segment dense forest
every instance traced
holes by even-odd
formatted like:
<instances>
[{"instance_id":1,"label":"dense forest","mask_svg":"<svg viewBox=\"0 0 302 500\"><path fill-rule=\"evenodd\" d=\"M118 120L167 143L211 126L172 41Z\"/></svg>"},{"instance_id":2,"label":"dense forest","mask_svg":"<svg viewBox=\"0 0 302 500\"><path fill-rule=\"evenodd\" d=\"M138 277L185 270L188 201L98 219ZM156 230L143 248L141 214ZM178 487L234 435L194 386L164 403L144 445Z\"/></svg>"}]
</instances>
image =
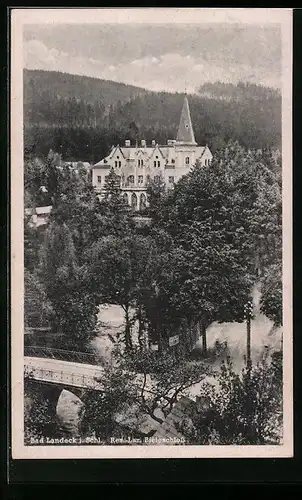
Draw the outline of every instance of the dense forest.
<instances>
[{"instance_id":1,"label":"dense forest","mask_svg":"<svg viewBox=\"0 0 302 500\"><path fill-rule=\"evenodd\" d=\"M148 142L154 139L159 143L165 143L168 139L175 138L184 95L179 93L154 92L124 84L87 77L49 71L31 70L24 70L24 127L25 155L45 156L51 148L60 153L67 160L96 162L107 154L112 144L123 143L126 138L134 140L145 138ZM213 151L225 146L231 138L247 148L281 148L281 95L275 90L257 85L240 83L236 85L218 83L201 85L198 94L189 96L191 114L196 140L200 144L208 144Z\"/></svg>"}]
</instances>

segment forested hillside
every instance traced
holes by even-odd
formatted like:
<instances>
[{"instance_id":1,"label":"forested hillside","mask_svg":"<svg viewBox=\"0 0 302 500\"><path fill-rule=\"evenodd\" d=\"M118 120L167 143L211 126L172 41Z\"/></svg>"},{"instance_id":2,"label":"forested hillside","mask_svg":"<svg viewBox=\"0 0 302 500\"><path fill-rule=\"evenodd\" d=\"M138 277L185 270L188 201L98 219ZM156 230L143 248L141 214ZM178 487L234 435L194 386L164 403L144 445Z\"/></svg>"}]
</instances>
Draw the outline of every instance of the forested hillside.
<instances>
[{"instance_id":1,"label":"forested hillside","mask_svg":"<svg viewBox=\"0 0 302 500\"><path fill-rule=\"evenodd\" d=\"M99 104L104 108L109 105L115 103L119 100L124 101L140 94L149 92L144 89L121 83L83 76L53 71L33 70L24 69L24 91L25 109L27 113L33 112L32 118L28 113L28 119L36 120L43 119L43 104L45 107L49 104L55 105L56 101L71 102L75 101L79 103L95 105ZM54 119L57 109L53 107Z\"/></svg>"},{"instance_id":2,"label":"forested hillside","mask_svg":"<svg viewBox=\"0 0 302 500\"><path fill-rule=\"evenodd\" d=\"M24 70L24 113L25 153L45 156L51 148L60 153L67 160L81 160L95 162L107 154L111 145L118 143L122 144L126 138L134 140L144 138L148 141L154 139L160 143L165 143L167 139L175 139L184 94L158 93L132 86L88 77L48 71L36 71ZM201 87L198 94L189 96L189 100L196 141L200 144L208 144L213 151L223 146L231 139L249 148L276 148L281 146L281 96L277 91L260 86L240 83L236 85L218 83L206 84Z\"/></svg>"}]
</instances>

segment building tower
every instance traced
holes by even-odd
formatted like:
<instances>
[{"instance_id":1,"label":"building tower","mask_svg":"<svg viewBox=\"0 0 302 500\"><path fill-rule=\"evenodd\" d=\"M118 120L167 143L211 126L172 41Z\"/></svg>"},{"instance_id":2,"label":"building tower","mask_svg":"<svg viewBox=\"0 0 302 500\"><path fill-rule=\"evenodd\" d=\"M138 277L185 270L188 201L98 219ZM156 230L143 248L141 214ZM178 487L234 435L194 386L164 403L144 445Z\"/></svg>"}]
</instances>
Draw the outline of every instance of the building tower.
<instances>
[{"instance_id":1,"label":"building tower","mask_svg":"<svg viewBox=\"0 0 302 500\"><path fill-rule=\"evenodd\" d=\"M199 148L195 140L187 95L185 94L176 140L174 145L175 151L175 180L178 181L182 175L185 175L190 167L194 165L196 160L199 155Z\"/></svg>"},{"instance_id":2,"label":"building tower","mask_svg":"<svg viewBox=\"0 0 302 500\"><path fill-rule=\"evenodd\" d=\"M92 173L92 184L101 197L104 193L107 177L111 169L117 174L124 199L134 210L139 210L146 206L147 200L147 188L150 180L158 181L162 177L167 189L172 189L183 175L187 175L191 168L199 161L201 165L208 165L212 158L212 154L207 146L199 146L195 140L187 96L185 93L176 140L169 139L166 144L158 145L154 139L148 145L143 138L140 143L131 144L131 140L126 138L124 147L119 145L113 147L108 155L93 166Z\"/></svg>"},{"instance_id":3,"label":"building tower","mask_svg":"<svg viewBox=\"0 0 302 500\"><path fill-rule=\"evenodd\" d=\"M181 113L180 121L177 135L176 142L178 144L197 146L192 125L187 95L185 93L184 101Z\"/></svg>"}]
</instances>

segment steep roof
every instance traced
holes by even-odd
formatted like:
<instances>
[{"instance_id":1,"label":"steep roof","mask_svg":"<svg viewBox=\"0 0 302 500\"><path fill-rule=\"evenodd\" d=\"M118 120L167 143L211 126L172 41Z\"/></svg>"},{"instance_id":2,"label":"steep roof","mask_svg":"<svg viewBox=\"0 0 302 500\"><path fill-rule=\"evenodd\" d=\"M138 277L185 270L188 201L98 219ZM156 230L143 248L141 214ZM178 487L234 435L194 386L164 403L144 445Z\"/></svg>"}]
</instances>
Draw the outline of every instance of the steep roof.
<instances>
[{"instance_id":1,"label":"steep roof","mask_svg":"<svg viewBox=\"0 0 302 500\"><path fill-rule=\"evenodd\" d=\"M188 144L198 144L195 142L195 138L193 129L191 119L189 107L187 96L185 95L183 106L181 114L179 126L176 141L177 142Z\"/></svg>"},{"instance_id":2,"label":"steep roof","mask_svg":"<svg viewBox=\"0 0 302 500\"><path fill-rule=\"evenodd\" d=\"M148 160L157 149L164 159L168 159L168 151L169 149L173 150L173 146L169 146L165 145L165 146L156 145L151 147L120 147L118 148L121 152L123 156L126 160L135 160L140 152ZM104 162L104 158L97 163L92 167L100 167L104 165L109 166ZM110 154L105 158L107 161L112 158L117 148L114 148Z\"/></svg>"}]
</instances>

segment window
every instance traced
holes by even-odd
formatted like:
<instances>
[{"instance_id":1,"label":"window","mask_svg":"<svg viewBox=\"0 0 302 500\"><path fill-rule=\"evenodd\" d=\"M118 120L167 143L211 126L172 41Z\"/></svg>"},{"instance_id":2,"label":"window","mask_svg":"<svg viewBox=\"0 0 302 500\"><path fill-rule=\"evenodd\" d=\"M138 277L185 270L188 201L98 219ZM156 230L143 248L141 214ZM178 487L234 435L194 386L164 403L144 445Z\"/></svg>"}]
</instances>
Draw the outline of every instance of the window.
<instances>
[{"instance_id":1,"label":"window","mask_svg":"<svg viewBox=\"0 0 302 500\"><path fill-rule=\"evenodd\" d=\"M128 178L129 185L130 184L134 184L134 175L130 175Z\"/></svg>"},{"instance_id":2,"label":"window","mask_svg":"<svg viewBox=\"0 0 302 500\"><path fill-rule=\"evenodd\" d=\"M140 160L138 160L138 167L140 167Z\"/></svg>"},{"instance_id":3,"label":"window","mask_svg":"<svg viewBox=\"0 0 302 500\"><path fill-rule=\"evenodd\" d=\"M102 178L99 174L97 177L97 181L100 185L102 181Z\"/></svg>"},{"instance_id":4,"label":"window","mask_svg":"<svg viewBox=\"0 0 302 500\"><path fill-rule=\"evenodd\" d=\"M138 161L138 167L143 167L143 159L139 160Z\"/></svg>"},{"instance_id":5,"label":"window","mask_svg":"<svg viewBox=\"0 0 302 500\"><path fill-rule=\"evenodd\" d=\"M158 162L154 161L154 167L156 167L157 163Z\"/></svg>"},{"instance_id":6,"label":"window","mask_svg":"<svg viewBox=\"0 0 302 500\"><path fill-rule=\"evenodd\" d=\"M157 156L154 158L158 159L158 156Z\"/></svg>"},{"instance_id":7,"label":"window","mask_svg":"<svg viewBox=\"0 0 302 500\"><path fill-rule=\"evenodd\" d=\"M117 168L118 164L117 160L116 162L115 160L115 168Z\"/></svg>"},{"instance_id":8,"label":"window","mask_svg":"<svg viewBox=\"0 0 302 500\"><path fill-rule=\"evenodd\" d=\"M175 164L175 159L172 159L171 162L173 164Z\"/></svg>"},{"instance_id":9,"label":"window","mask_svg":"<svg viewBox=\"0 0 302 500\"><path fill-rule=\"evenodd\" d=\"M190 161L189 157L186 157L185 162L186 165L189 165Z\"/></svg>"},{"instance_id":10,"label":"window","mask_svg":"<svg viewBox=\"0 0 302 500\"><path fill-rule=\"evenodd\" d=\"M131 206L133 210L136 210L137 208L137 197L135 193L132 193L131 198Z\"/></svg>"},{"instance_id":11,"label":"window","mask_svg":"<svg viewBox=\"0 0 302 500\"><path fill-rule=\"evenodd\" d=\"M158 161L157 164L158 167L160 167L160 161Z\"/></svg>"},{"instance_id":12,"label":"window","mask_svg":"<svg viewBox=\"0 0 302 500\"><path fill-rule=\"evenodd\" d=\"M129 203L128 198L128 194L126 193L124 193L123 196L124 203L128 205Z\"/></svg>"},{"instance_id":13,"label":"window","mask_svg":"<svg viewBox=\"0 0 302 500\"><path fill-rule=\"evenodd\" d=\"M138 175L138 184L143 184L143 175Z\"/></svg>"},{"instance_id":14,"label":"window","mask_svg":"<svg viewBox=\"0 0 302 500\"><path fill-rule=\"evenodd\" d=\"M150 180L150 175L147 175L146 178L147 182L151 181Z\"/></svg>"},{"instance_id":15,"label":"window","mask_svg":"<svg viewBox=\"0 0 302 500\"><path fill-rule=\"evenodd\" d=\"M119 168L121 168L121 161L119 161L118 164Z\"/></svg>"},{"instance_id":16,"label":"window","mask_svg":"<svg viewBox=\"0 0 302 500\"><path fill-rule=\"evenodd\" d=\"M140 197L140 210L144 210L146 208L146 204L147 200L145 195L143 192Z\"/></svg>"},{"instance_id":17,"label":"window","mask_svg":"<svg viewBox=\"0 0 302 500\"><path fill-rule=\"evenodd\" d=\"M143 159L141 159L141 167L143 167Z\"/></svg>"},{"instance_id":18,"label":"window","mask_svg":"<svg viewBox=\"0 0 302 500\"><path fill-rule=\"evenodd\" d=\"M159 182L160 177L157 175L155 177L154 175L154 180L155 182Z\"/></svg>"},{"instance_id":19,"label":"window","mask_svg":"<svg viewBox=\"0 0 302 500\"><path fill-rule=\"evenodd\" d=\"M118 161L119 160L119 156L117 156Z\"/></svg>"},{"instance_id":20,"label":"window","mask_svg":"<svg viewBox=\"0 0 302 500\"><path fill-rule=\"evenodd\" d=\"M169 176L169 183L172 183L170 184L174 183L174 176Z\"/></svg>"}]
</instances>

